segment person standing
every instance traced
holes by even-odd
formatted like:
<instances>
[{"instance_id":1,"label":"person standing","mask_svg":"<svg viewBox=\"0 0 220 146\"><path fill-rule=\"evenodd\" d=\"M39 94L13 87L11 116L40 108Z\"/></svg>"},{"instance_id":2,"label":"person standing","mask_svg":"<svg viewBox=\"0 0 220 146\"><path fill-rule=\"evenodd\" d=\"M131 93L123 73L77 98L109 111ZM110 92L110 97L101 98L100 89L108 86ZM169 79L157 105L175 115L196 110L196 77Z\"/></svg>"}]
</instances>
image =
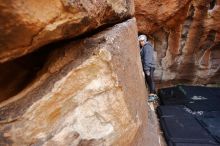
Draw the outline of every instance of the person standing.
<instances>
[{"instance_id":1,"label":"person standing","mask_svg":"<svg viewBox=\"0 0 220 146\"><path fill-rule=\"evenodd\" d=\"M147 39L146 35L140 35L138 38L141 48L140 52L141 58L143 69L145 76L145 82L148 87L150 93L148 97L148 101L151 102L157 99L158 98L156 94L154 79L155 62L154 57L154 50L152 46L147 40Z\"/></svg>"}]
</instances>

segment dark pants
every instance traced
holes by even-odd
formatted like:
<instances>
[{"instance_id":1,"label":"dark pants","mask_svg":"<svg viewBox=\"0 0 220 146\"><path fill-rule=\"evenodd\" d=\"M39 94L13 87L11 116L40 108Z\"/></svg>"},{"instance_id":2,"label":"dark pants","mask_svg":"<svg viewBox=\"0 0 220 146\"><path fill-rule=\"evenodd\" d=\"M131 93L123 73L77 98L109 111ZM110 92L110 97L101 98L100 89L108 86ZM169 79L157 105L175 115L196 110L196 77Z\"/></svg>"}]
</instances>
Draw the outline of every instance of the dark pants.
<instances>
[{"instance_id":1,"label":"dark pants","mask_svg":"<svg viewBox=\"0 0 220 146\"><path fill-rule=\"evenodd\" d=\"M146 70L145 73L145 82L148 86L150 93L154 93L155 94L156 93L155 89L154 76L154 72L155 68L150 68L150 75L147 75Z\"/></svg>"}]
</instances>

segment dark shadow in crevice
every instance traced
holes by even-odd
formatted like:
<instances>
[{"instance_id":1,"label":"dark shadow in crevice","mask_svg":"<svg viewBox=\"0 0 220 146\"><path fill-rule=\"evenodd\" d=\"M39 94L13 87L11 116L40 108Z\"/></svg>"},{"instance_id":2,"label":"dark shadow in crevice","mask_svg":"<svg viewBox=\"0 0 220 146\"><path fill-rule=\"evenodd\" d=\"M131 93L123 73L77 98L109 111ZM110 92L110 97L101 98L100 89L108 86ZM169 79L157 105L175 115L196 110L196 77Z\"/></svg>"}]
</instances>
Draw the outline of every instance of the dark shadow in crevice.
<instances>
[{"instance_id":1,"label":"dark shadow in crevice","mask_svg":"<svg viewBox=\"0 0 220 146\"><path fill-rule=\"evenodd\" d=\"M217 0L211 0L209 7L209 10L211 10L215 7L216 1Z\"/></svg>"},{"instance_id":2,"label":"dark shadow in crevice","mask_svg":"<svg viewBox=\"0 0 220 146\"><path fill-rule=\"evenodd\" d=\"M190 28L192 24L195 11L195 9L193 5L191 5L188 11L188 15L182 26L181 38L180 49L180 53L181 55L184 47L185 47L187 41L189 30L190 32Z\"/></svg>"},{"instance_id":3,"label":"dark shadow in crevice","mask_svg":"<svg viewBox=\"0 0 220 146\"><path fill-rule=\"evenodd\" d=\"M41 49L29 54L11 61L6 62L0 64L0 102L1 102L15 95L21 91L23 89L35 78L37 74L42 68L47 59L50 52L52 51L50 47L45 49Z\"/></svg>"}]
</instances>

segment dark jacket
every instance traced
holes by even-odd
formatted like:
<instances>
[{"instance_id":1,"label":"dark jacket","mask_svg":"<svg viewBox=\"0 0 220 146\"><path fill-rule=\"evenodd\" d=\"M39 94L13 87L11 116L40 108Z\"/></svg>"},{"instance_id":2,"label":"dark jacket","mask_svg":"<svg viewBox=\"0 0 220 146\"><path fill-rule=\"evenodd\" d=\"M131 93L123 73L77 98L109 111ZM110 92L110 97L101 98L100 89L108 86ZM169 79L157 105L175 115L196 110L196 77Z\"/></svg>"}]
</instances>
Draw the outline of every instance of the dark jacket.
<instances>
[{"instance_id":1,"label":"dark jacket","mask_svg":"<svg viewBox=\"0 0 220 146\"><path fill-rule=\"evenodd\" d=\"M141 49L140 55L141 53L141 59L143 67L143 70L146 71L150 70L150 67L155 68L154 52L154 50L152 46L148 41Z\"/></svg>"}]
</instances>

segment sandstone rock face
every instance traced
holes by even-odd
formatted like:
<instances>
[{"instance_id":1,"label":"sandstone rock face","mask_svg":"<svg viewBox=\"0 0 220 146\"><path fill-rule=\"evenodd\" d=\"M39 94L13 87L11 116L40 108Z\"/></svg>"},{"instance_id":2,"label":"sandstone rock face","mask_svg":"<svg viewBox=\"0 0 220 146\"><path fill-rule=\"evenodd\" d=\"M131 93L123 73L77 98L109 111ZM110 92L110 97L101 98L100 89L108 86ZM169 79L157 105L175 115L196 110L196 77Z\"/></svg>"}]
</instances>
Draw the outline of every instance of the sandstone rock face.
<instances>
[{"instance_id":1,"label":"sandstone rock face","mask_svg":"<svg viewBox=\"0 0 220 146\"><path fill-rule=\"evenodd\" d=\"M103 0L101 1L91 0L90 1L84 0L19 0L0 0L0 62L4 62L20 56L22 56L48 43L67 38L72 38L84 33L95 29L106 24L119 22L125 19L130 17L134 12L134 6L132 0Z\"/></svg>"},{"instance_id":2,"label":"sandstone rock face","mask_svg":"<svg viewBox=\"0 0 220 146\"><path fill-rule=\"evenodd\" d=\"M147 34L155 48L157 59L157 63L156 78L159 85L166 86L172 84L184 83L197 84L215 84L220 82L220 16L220 0L184 0L180 1L176 0L164 0L158 1L146 0L135 0L136 8L136 15L139 32L142 33Z\"/></svg>"},{"instance_id":3,"label":"sandstone rock face","mask_svg":"<svg viewBox=\"0 0 220 146\"><path fill-rule=\"evenodd\" d=\"M122 146L147 145L145 132L147 131L146 126L147 111L145 101L146 91L141 69L137 38L137 31L135 19L131 19L85 39L74 41L68 41L63 45L59 45L52 46L52 50L44 61L43 67L25 89L14 96L0 103L0 145L25 146L34 146L38 145L47 146L103 146L118 145Z\"/></svg>"},{"instance_id":4,"label":"sandstone rock face","mask_svg":"<svg viewBox=\"0 0 220 146\"><path fill-rule=\"evenodd\" d=\"M184 19L184 15L183 13L179 15L181 17L176 17L181 10L182 10L189 4L190 0L180 0L182 1L176 0L162 0L158 1L148 0L135 0L135 8L136 10L135 15L137 19L137 21L139 32L144 33L150 34L150 33L154 32L163 27L168 27L172 28L177 23L181 23L180 19L181 20ZM169 21L173 21L175 23L171 24L169 23ZM172 19L174 18L175 20Z\"/></svg>"}]
</instances>

